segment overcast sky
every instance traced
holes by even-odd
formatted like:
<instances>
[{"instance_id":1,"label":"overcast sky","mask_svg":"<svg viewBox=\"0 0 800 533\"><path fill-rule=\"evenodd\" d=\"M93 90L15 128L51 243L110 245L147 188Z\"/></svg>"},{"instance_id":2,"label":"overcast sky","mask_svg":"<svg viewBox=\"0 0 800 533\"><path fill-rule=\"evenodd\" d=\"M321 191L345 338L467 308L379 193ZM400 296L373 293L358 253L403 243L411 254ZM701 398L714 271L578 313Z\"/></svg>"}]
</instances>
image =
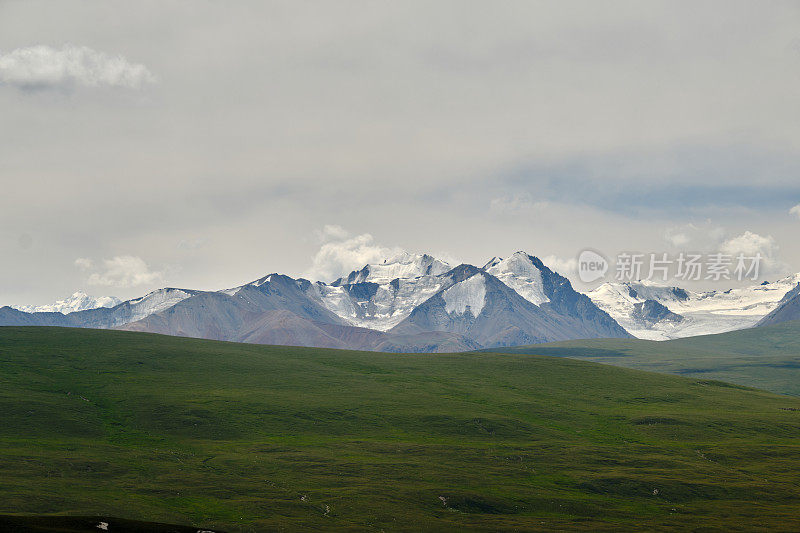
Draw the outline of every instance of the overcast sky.
<instances>
[{"instance_id":1,"label":"overcast sky","mask_svg":"<svg viewBox=\"0 0 800 533\"><path fill-rule=\"evenodd\" d=\"M622 250L649 252L740 247L770 254L770 276L800 269L800 181L800 7L797 2L464 2L338 2L0 1L0 304L45 304L81 288L91 294L132 297L161 286L216 289L237 285L271 272L327 278L402 248L475 264L522 249L564 266L587 246L610 256Z\"/></svg>"}]
</instances>

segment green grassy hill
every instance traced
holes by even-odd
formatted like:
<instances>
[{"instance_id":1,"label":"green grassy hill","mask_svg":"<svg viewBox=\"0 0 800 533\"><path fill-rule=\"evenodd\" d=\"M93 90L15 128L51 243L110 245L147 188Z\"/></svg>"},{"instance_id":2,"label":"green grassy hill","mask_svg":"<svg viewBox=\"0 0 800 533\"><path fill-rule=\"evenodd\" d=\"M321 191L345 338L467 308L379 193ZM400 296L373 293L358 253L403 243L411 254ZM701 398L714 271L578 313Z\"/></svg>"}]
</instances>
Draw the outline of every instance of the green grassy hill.
<instances>
[{"instance_id":1,"label":"green grassy hill","mask_svg":"<svg viewBox=\"0 0 800 533\"><path fill-rule=\"evenodd\" d=\"M567 357L644 370L673 373L697 379L715 379L763 389L782 394L800 395L800 320L780 324L713 335L693 337L662 342L631 339L591 339L488 350L495 352L536 354L561 357Z\"/></svg>"},{"instance_id":2,"label":"green grassy hill","mask_svg":"<svg viewBox=\"0 0 800 533\"><path fill-rule=\"evenodd\" d=\"M657 374L561 358L502 354L404 355L234 344L126 332L48 328L0 328L0 515L20 513L118 517L237 531L324 529L361 531L520 530L618 531L622 530L800 531L800 400L712 381Z\"/></svg>"}]
</instances>

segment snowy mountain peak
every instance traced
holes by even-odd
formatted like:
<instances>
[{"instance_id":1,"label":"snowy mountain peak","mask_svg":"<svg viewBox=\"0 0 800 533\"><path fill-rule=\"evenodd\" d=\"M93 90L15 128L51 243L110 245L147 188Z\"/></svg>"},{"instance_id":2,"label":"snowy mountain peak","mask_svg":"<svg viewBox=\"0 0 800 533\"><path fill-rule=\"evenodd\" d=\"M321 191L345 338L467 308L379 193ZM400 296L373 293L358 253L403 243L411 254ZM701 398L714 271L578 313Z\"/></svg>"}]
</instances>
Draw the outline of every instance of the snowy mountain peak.
<instances>
[{"instance_id":1,"label":"snowy mountain peak","mask_svg":"<svg viewBox=\"0 0 800 533\"><path fill-rule=\"evenodd\" d=\"M271 282L273 276L278 274L271 274L266 276L265 276L248 284L255 287L259 287L263 285Z\"/></svg>"},{"instance_id":2,"label":"snowy mountain peak","mask_svg":"<svg viewBox=\"0 0 800 533\"><path fill-rule=\"evenodd\" d=\"M497 271L508 272L512 272L518 274L523 274L528 273L534 270L538 271L538 268L534 264L530 255L519 250L504 260L501 260L491 267Z\"/></svg>"},{"instance_id":3,"label":"snowy mountain peak","mask_svg":"<svg viewBox=\"0 0 800 533\"><path fill-rule=\"evenodd\" d=\"M395 256L387 259L382 263L370 263L360 270L353 272L345 278L341 278L333 284L337 285L369 282L381 284L390 282L395 279L412 279L424 276L438 276L450 270L450 265L427 254L412 254L405 251Z\"/></svg>"},{"instance_id":4,"label":"snowy mountain peak","mask_svg":"<svg viewBox=\"0 0 800 533\"><path fill-rule=\"evenodd\" d=\"M309 295L329 310L353 325L385 331L396 325L408 316L414 308L453 282L449 277L441 275L452 270L450 265L427 254L412 254L404 252L379 263L371 263L330 284L319 282L309 284L307 290Z\"/></svg>"},{"instance_id":5,"label":"snowy mountain peak","mask_svg":"<svg viewBox=\"0 0 800 533\"><path fill-rule=\"evenodd\" d=\"M488 273L498 278L505 284L513 289L527 300L538 306L549 301L547 294L545 293L541 270L535 264L532 256L523 251L519 251L505 259L493 258L484 268Z\"/></svg>"},{"instance_id":6,"label":"snowy mountain peak","mask_svg":"<svg viewBox=\"0 0 800 533\"><path fill-rule=\"evenodd\" d=\"M279 278L288 279L292 279L287 276L275 273L273 273L250 282L243 285L217 291L217 292L233 296L237 295L240 291L246 287L253 287L258 288L272 283L274 278L281 279ZM311 283L299 277L298 280L294 280L292 281Z\"/></svg>"},{"instance_id":7,"label":"snowy mountain peak","mask_svg":"<svg viewBox=\"0 0 800 533\"><path fill-rule=\"evenodd\" d=\"M14 309L29 313L52 312L67 314L73 312L99 308L104 307L113 307L122 302L118 298L109 296L94 298L82 291L77 291L67 298L59 300L52 304L39 306L9 306Z\"/></svg>"}]
</instances>

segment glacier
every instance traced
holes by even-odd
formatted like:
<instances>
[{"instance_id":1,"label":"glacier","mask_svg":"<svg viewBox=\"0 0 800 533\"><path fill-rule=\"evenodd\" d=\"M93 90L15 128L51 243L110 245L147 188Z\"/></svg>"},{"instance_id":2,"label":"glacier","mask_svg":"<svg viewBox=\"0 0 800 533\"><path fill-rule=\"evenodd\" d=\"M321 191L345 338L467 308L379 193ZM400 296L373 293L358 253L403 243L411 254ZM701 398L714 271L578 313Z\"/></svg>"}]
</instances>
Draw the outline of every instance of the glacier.
<instances>
[{"instance_id":1,"label":"glacier","mask_svg":"<svg viewBox=\"0 0 800 533\"><path fill-rule=\"evenodd\" d=\"M697 292L647 281L627 282L607 282L586 293L595 304L609 314L627 331L638 338L652 340L664 340L725 332L752 327L777 306L783 296L800 282L800 272L772 282L720 291ZM666 321L650 325L645 324L636 318L635 307L649 300L656 301L683 318L679 321Z\"/></svg>"}]
</instances>

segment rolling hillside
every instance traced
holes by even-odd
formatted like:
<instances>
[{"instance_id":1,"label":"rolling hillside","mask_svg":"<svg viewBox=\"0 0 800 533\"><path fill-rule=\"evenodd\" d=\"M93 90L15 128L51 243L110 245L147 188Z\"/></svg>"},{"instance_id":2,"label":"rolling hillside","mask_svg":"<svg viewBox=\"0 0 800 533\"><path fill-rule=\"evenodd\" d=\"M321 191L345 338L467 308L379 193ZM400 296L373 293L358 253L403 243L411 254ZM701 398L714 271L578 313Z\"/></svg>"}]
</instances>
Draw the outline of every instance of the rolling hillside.
<instances>
[{"instance_id":1,"label":"rolling hillside","mask_svg":"<svg viewBox=\"0 0 800 533\"><path fill-rule=\"evenodd\" d=\"M800 395L800 320L719 334L685 338L662 342L632 339L589 339L491 350L519 354L523 353L572 358L651 371L673 373L697 379L715 379L763 389L782 394Z\"/></svg>"},{"instance_id":2,"label":"rolling hillside","mask_svg":"<svg viewBox=\"0 0 800 533\"><path fill-rule=\"evenodd\" d=\"M448 530L526 530L614 531L623 530L786 531L800 529L800 485L800 400L713 381L657 374L562 358L484 353L437 355L406 355L238 344L119 331L28 327L0 328L0 514L109 516L230 531L307 530L395 531Z\"/></svg>"}]
</instances>

